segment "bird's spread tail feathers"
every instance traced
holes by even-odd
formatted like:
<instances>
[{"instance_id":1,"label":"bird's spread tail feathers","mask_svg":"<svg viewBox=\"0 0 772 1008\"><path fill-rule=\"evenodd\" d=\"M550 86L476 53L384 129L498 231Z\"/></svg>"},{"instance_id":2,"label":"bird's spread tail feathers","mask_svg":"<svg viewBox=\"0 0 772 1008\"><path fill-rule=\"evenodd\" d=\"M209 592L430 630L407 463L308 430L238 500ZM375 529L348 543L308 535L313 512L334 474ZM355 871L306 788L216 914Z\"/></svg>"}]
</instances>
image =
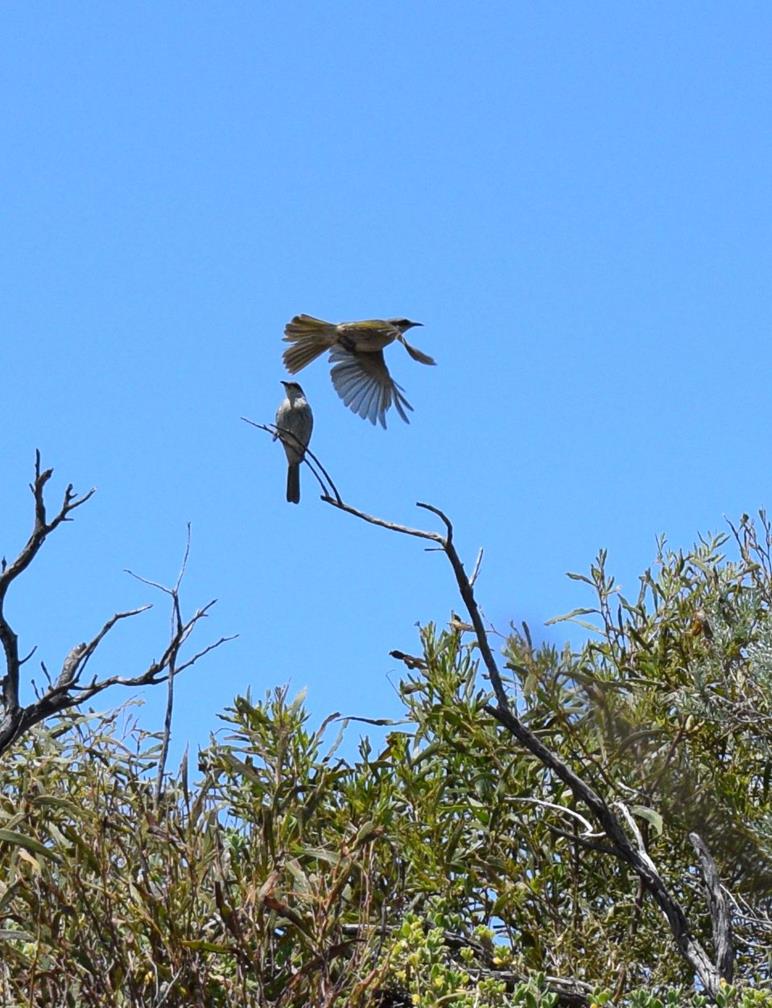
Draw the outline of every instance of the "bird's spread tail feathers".
<instances>
[{"instance_id":1,"label":"bird's spread tail feathers","mask_svg":"<svg viewBox=\"0 0 772 1008\"><path fill-rule=\"evenodd\" d=\"M294 317L285 327L284 341L294 344L284 351L283 361L288 371L293 374L298 372L331 347L336 342L337 332L335 325L302 313Z\"/></svg>"}]
</instances>

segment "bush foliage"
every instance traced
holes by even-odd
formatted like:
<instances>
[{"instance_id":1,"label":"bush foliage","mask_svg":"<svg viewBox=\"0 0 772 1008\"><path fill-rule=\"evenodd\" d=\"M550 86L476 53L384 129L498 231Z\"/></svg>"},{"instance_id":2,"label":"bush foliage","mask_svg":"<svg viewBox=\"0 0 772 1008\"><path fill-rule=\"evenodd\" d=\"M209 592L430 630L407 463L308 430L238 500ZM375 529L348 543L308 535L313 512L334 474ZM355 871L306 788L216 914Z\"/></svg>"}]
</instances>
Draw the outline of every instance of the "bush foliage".
<instances>
[{"instance_id":1,"label":"bush foliage","mask_svg":"<svg viewBox=\"0 0 772 1008\"><path fill-rule=\"evenodd\" d=\"M340 723L311 727L302 699L276 688L259 703L240 696L224 716L228 731L200 754L197 780L189 783L186 761L157 796L153 781L162 739L138 729L126 709L106 715L67 713L20 739L0 763L0 920L2 1004L10 1006L234 1006L484 1006L625 1005L637 1008L705 1004L660 912L630 868L616 857L573 794L484 711L491 699L475 637L454 621L448 629L424 627L422 656L409 660L401 690L406 715L376 751L365 737L354 760L339 757ZM761 536L746 518L736 532L736 559L725 557L726 537L704 539L687 555L662 548L633 600L621 597L601 555L587 575L571 575L592 591L592 602L568 616L593 628L580 649L535 646L526 626L500 641L508 687L522 722L610 803L621 803L637 825L646 851L684 907L703 946L713 942L708 902L689 832L700 833L731 896L736 947L735 986L726 985L714 1000L726 1008L769 1005L772 880L772 582L768 529L762 517Z\"/></svg>"}]
</instances>

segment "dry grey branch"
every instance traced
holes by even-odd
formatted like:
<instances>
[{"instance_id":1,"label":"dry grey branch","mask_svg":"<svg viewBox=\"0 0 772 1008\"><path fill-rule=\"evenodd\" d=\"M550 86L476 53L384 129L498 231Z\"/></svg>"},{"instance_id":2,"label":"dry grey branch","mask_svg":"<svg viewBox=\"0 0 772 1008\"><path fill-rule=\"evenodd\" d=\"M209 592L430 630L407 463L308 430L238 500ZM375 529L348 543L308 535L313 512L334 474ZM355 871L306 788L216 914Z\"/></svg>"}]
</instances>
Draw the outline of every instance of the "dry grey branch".
<instances>
[{"instance_id":1,"label":"dry grey branch","mask_svg":"<svg viewBox=\"0 0 772 1008\"><path fill-rule=\"evenodd\" d=\"M113 614L90 640L74 645L62 662L61 669L52 684L45 665L41 663L49 684L48 688L37 696L34 702L23 707L19 702L19 668L29 658L19 659L18 638L6 616L4 606L9 587L31 564L49 534L63 522L71 520L70 514L90 498L95 490L78 496L68 484L60 508L50 520L47 516L45 488L53 473L52 469L41 470L40 453L36 451L35 478L31 485L34 501L34 521L31 535L14 560L3 563L0 572L0 634L5 660L5 673L2 683L2 711L0 715L0 755L22 735L36 724L67 709L81 704L114 685L132 687L158 684L187 667L230 638L221 638L182 663L178 664L178 654L198 622L206 616L214 600L183 621L179 604L179 590L188 555L188 548L174 589L164 589L173 599L173 616L169 642L160 658L150 663L144 671L134 676L115 675L102 678L95 676L88 682L82 681L87 664L101 643L117 623L145 612L149 605Z\"/></svg>"},{"instance_id":2,"label":"dry grey branch","mask_svg":"<svg viewBox=\"0 0 772 1008\"><path fill-rule=\"evenodd\" d=\"M473 580L477 572L477 564L472 578L468 577L454 544L452 523L444 512L430 504L418 501L416 506L435 514L445 526L445 535L407 527L370 515L341 501L325 496L323 500L340 510L369 523L396 532L430 540L439 544L452 568L460 595L466 607L497 702L484 708L487 712L566 785L600 825L616 857L628 864L636 873L642 886L650 893L665 916L679 952L690 965L711 997L718 992L727 963L719 957L714 964L692 931L685 913L677 899L673 896L648 855L637 827L632 830L637 844L632 843L612 808L577 774L540 741L514 713L496 662L488 642L488 638L474 594Z\"/></svg>"},{"instance_id":3,"label":"dry grey branch","mask_svg":"<svg viewBox=\"0 0 772 1008\"><path fill-rule=\"evenodd\" d=\"M336 487L328 473L318 458L307 445L303 445L292 431L286 428L280 428L273 424L259 424L245 417L240 417L243 421L256 428L271 434L275 440L280 432L284 439L294 441L299 449L304 453L302 461L308 466L320 486L324 500L330 493L334 495L336 504L342 504L342 500ZM315 471L317 466L320 472Z\"/></svg>"},{"instance_id":4,"label":"dry grey branch","mask_svg":"<svg viewBox=\"0 0 772 1008\"><path fill-rule=\"evenodd\" d=\"M94 488L80 496L75 493L71 484L67 485L61 507L52 520L48 522L44 494L45 488L53 473L53 469L41 470L40 452L36 450L35 478L30 487L34 500L34 516L33 529L27 542L13 561L9 565L4 558L0 574L0 637L6 661L6 673L3 679L2 690L3 718L0 724L0 741L17 716L19 704L19 669L22 662L19 657L17 636L5 617L4 604L8 589L15 579L30 565L50 533L64 521L69 520L69 514L88 500L95 493Z\"/></svg>"},{"instance_id":5,"label":"dry grey branch","mask_svg":"<svg viewBox=\"0 0 772 1008\"><path fill-rule=\"evenodd\" d=\"M723 889L715 862L702 838L696 832L689 833L689 839L699 858L709 903L717 967L721 976L728 982L732 981L734 966L734 947L731 920L731 909L726 895Z\"/></svg>"}]
</instances>

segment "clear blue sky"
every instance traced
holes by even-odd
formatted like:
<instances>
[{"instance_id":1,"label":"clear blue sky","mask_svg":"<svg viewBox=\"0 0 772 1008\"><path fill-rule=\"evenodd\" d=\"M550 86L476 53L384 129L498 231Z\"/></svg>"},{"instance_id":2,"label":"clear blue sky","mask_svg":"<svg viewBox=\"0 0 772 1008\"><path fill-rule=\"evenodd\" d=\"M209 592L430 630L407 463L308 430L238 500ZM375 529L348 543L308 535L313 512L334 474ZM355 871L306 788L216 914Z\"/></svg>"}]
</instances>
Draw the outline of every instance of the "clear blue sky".
<instances>
[{"instance_id":1,"label":"clear blue sky","mask_svg":"<svg viewBox=\"0 0 772 1008\"><path fill-rule=\"evenodd\" d=\"M426 369L392 346L388 363L415 408L411 424L376 430L343 407L320 360L300 376L317 416L313 447L350 503L394 520L433 526L413 503L425 499L449 512L470 566L480 545L487 551L477 593L497 628L526 619L536 635L559 641L571 630L542 624L589 599L563 572L586 569L600 546L630 593L664 531L676 547L770 501L772 273L772 9L767 3L198 3L25 3L2 6L2 208L0 553L14 555L29 531L34 448L55 468L55 500L67 481L98 494L50 543L8 602L20 639L52 668L113 611L156 600L155 612L118 627L91 671L134 674L163 648L168 618L165 602L122 572L173 582L191 521L193 550L182 600L188 611L213 597L220 599L198 643L232 632L241 635L178 682L174 746L203 744L234 694L282 684L305 687L316 719L331 711L393 717L400 670L387 651L418 649L416 622L445 621L457 602L447 564L420 544L359 523L322 505L306 471L301 507L285 504L282 450L238 418L271 421L280 397L282 326L297 311L338 320L405 314L425 323L413 341L439 363ZM145 725L159 726L164 697L146 690Z\"/></svg>"}]
</instances>

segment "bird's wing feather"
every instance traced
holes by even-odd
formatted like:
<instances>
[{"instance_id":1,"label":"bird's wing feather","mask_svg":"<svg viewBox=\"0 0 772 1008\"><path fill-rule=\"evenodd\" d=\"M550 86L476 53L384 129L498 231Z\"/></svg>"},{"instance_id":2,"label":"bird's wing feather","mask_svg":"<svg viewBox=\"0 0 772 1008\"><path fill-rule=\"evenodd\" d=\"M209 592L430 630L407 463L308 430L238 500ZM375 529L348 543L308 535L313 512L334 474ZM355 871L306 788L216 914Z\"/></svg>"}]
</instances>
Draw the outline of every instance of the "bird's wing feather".
<instances>
[{"instance_id":1,"label":"bird's wing feather","mask_svg":"<svg viewBox=\"0 0 772 1008\"><path fill-rule=\"evenodd\" d=\"M398 337L409 354L414 360L426 365L436 365L436 361L431 357L425 354L417 348L410 345L404 337L404 334Z\"/></svg>"},{"instance_id":2,"label":"bird's wing feather","mask_svg":"<svg viewBox=\"0 0 772 1008\"><path fill-rule=\"evenodd\" d=\"M331 350L329 360L332 365L331 377L334 387L346 405L361 417L386 427L385 413L393 403L402 419L409 422L405 409L413 409L402 394L402 390L390 376L381 351L369 353L353 354L338 346Z\"/></svg>"}]
</instances>

